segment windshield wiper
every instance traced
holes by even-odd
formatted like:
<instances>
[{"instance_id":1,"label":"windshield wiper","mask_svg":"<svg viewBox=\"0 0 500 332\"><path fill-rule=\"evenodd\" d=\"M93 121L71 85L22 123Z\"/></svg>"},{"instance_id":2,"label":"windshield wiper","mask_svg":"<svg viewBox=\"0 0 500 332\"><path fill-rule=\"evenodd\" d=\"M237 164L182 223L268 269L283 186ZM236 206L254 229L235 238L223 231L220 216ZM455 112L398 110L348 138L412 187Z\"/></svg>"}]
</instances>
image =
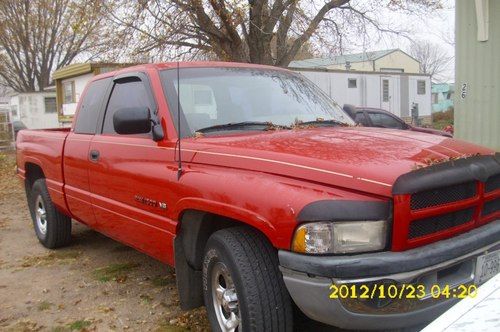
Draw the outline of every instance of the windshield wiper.
<instances>
[{"instance_id":1,"label":"windshield wiper","mask_svg":"<svg viewBox=\"0 0 500 332\"><path fill-rule=\"evenodd\" d=\"M315 126L323 126L321 125L328 126L349 126L348 124L340 121L331 119L327 120L323 120L317 119L317 120L301 122L297 123L297 125L302 126L312 125Z\"/></svg>"},{"instance_id":2,"label":"windshield wiper","mask_svg":"<svg viewBox=\"0 0 500 332\"><path fill-rule=\"evenodd\" d=\"M256 121L246 121L242 122L239 122L223 124L216 125L203 128L196 130L196 132L203 133L211 132L215 131L234 130L240 129L247 127L265 127L261 130L284 129L289 129L289 127L284 126L276 125L270 122Z\"/></svg>"}]
</instances>

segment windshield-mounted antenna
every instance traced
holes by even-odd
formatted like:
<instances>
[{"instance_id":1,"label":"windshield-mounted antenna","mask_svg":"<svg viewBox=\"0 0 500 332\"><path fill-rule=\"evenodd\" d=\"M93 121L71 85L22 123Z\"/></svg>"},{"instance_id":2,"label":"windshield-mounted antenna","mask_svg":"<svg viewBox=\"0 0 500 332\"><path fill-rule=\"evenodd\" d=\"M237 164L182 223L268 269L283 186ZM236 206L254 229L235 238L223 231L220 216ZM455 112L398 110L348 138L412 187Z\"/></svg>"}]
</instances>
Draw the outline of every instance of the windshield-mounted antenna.
<instances>
[{"instance_id":1,"label":"windshield-mounted antenna","mask_svg":"<svg viewBox=\"0 0 500 332\"><path fill-rule=\"evenodd\" d=\"M177 144L178 146L178 163L177 178L179 181L182 174L182 165L181 144L181 135L182 135L181 131L180 110L180 76L179 59L177 62L177 116L178 138L176 146Z\"/></svg>"}]
</instances>

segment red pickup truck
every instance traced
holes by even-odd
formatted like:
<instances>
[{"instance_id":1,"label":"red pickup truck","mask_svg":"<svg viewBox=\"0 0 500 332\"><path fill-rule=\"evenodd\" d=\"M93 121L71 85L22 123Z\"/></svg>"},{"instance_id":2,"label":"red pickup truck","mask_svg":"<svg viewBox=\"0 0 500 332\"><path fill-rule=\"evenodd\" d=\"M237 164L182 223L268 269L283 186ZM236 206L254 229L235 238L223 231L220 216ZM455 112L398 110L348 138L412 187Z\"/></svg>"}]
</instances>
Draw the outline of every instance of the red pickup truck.
<instances>
[{"instance_id":1,"label":"red pickup truck","mask_svg":"<svg viewBox=\"0 0 500 332\"><path fill-rule=\"evenodd\" d=\"M143 65L95 76L84 91L71 129L20 130L17 140L17 171L25 186L37 238L49 249L69 244L73 219L175 267L181 306L185 309L205 305L214 331L290 331L293 326L293 305L314 320L344 328L367 329L397 328L429 322L457 300L445 295L435 300L431 289L483 283L499 271L500 241L500 155L489 149L436 135L377 128L356 127L342 109L302 76L284 69L246 64L204 62ZM383 286L398 290L419 285L417 298L386 295ZM356 287L377 290L358 294Z\"/></svg>"}]
</instances>

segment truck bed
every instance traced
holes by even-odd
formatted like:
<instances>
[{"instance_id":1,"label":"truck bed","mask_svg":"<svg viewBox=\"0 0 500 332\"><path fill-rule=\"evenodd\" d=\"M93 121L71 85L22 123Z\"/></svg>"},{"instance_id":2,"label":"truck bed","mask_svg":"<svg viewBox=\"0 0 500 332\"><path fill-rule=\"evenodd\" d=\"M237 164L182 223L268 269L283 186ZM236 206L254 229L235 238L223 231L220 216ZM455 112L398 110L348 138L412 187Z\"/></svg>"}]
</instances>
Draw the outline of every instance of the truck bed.
<instances>
[{"instance_id":1,"label":"truck bed","mask_svg":"<svg viewBox=\"0 0 500 332\"><path fill-rule=\"evenodd\" d=\"M42 165L43 173L46 180L47 186L53 202L63 210L66 206L63 192L64 178L62 165L65 140L70 131L70 128L53 128L55 129L21 130L18 134L16 144L17 163L18 167L17 171L19 176L23 179L25 178L26 170L30 168L40 168L36 165Z\"/></svg>"}]
</instances>

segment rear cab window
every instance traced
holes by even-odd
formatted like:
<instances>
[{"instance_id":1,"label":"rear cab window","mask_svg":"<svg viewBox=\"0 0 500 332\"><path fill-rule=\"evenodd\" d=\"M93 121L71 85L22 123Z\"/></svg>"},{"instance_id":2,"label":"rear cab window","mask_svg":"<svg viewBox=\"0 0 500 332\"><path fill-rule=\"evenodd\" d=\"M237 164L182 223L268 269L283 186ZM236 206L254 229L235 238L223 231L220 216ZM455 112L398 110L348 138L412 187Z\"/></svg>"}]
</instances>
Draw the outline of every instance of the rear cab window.
<instances>
[{"instance_id":1,"label":"rear cab window","mask_svg":"<svg viewBox=\"0 0 500 332\"><path fill-rule=\"evenodd\" d=\"M109 85L111 81L111 78L105 78L91 82L84 95L77 114L75 125L74 132L78 134L88 134L92 135L97 133L97 124L98 123L100 110Z\"/></svg>"},{"instance_id":2,"label":"rear cab window","mask_svg":"<svg viewBox=\"0 0 500 332\"><path fill-rule=\"evenodd\" d=\"M366 118L363 112L357 112L354 121L355 119L355 122L360 124L364 126L369 126L369 123Z\"/></svg>"}]
</instances>

